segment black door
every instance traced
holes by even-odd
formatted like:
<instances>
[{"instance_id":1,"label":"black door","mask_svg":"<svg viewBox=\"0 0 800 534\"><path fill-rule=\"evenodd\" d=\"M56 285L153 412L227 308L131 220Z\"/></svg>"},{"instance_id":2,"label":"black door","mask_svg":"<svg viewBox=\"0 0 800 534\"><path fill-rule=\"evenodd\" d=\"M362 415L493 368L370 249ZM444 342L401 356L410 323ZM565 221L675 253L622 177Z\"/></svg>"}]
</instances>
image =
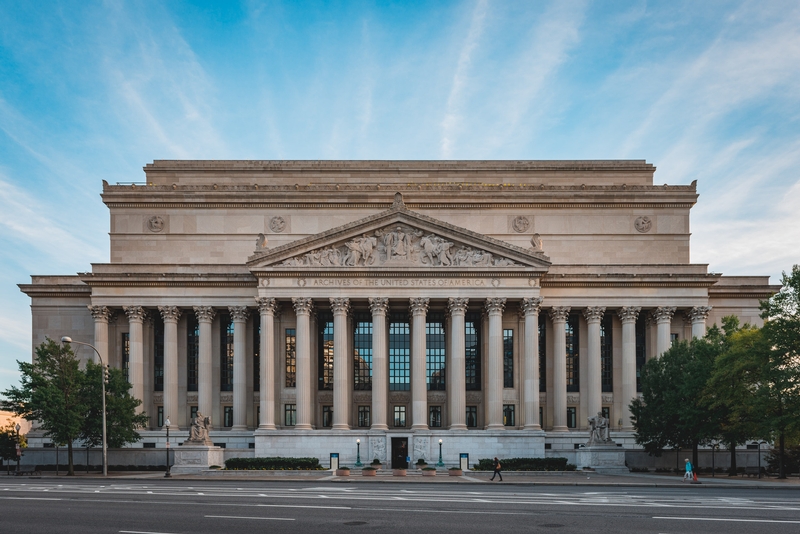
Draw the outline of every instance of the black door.
<instances>
[{"instance_id":1,"label":"black door","mask_svg":"<svg viewBox=\"0 0 800 534\"><path fill-rule=\"evenodd\" d=\"M392 438L392 460L391 467L394 469L404 469L408 468L407 455L408 457L408 438Z\"/></svg>"}]
</instances>

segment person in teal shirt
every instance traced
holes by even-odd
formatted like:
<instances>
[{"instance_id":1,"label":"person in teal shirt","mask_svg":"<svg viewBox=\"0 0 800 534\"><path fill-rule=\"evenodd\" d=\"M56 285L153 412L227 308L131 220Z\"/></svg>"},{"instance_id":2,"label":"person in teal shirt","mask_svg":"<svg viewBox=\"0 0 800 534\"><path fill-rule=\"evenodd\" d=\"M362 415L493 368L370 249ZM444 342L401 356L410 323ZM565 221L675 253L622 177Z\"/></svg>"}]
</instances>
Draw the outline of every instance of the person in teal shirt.
<instances>
[{"instance_id":1,"label":"person in teal shirt","mask_svg":"<svg viewBox=\"0 0 800 534\"><path fill-rule=\"evenodd\" d=\"M693 468L691 463L688 458L686 459L685 460L685 473L683 478L684 482L687 478L691 481L693 480Z\"/></svg>"}]
</instances>

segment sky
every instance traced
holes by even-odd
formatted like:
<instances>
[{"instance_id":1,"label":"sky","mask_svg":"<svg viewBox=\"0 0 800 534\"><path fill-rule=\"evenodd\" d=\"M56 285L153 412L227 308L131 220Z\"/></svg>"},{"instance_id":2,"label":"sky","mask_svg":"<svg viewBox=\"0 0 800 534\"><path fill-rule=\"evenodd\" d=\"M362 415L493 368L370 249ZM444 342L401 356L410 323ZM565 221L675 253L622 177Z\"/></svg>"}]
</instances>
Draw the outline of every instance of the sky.
<instances>
[{"instance_id":1,"label":"sky","mask_svg":"<svg viewBox=\"0 0 800 534\"><path fill-rule=\"evenodd\" d=\"M692 210L692 261L728 275L769 275L773 284L800 259L800 6L797 1L603 1L537 0L258 2L38 0L34 2L0 2L0 391L19 381L16 360L31 361L30 300L17 288L34 274L72 274L91 270L91 262L108 262L108 213L99 196L103 183L144 181L143 165L156 159L643 159L657 166L655 182L679 185L698 181L699 202Z\"/></svg>"}]
</instances>

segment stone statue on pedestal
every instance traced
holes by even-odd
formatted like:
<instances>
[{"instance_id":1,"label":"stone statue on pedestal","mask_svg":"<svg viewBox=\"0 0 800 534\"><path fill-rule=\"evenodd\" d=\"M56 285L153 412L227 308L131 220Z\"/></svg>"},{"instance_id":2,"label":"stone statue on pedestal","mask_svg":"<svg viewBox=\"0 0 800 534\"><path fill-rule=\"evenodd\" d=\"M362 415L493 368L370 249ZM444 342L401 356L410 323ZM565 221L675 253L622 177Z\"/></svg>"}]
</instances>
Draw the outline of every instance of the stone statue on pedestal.
<instances>
[{"instance_id":1,"label":"stone statue on pedestal","mask_svg":"<svg viewBox=\"0 0 800 534\"><path fill-rule=\"evenodd\" d=\"M213 445L209 437L209 430L211 427L211 418L198 411L195 418L192 420L192 424L190 430L190 437L184 443L187 445Z\"/></svg>"},{"instance_id":2,"label":"stone statue on pedestal","mask_svg":"<svg viewBox=\"0 0 800 534\"><path fill-rule=\"evenodd\" d=\"M613 442L610 438L609 429L609 419L603 416L602 412L598 412L596 416L590 417L588 419L590 430L590 437L587 446L613 444Z\"/></svg>"}]
</instances>

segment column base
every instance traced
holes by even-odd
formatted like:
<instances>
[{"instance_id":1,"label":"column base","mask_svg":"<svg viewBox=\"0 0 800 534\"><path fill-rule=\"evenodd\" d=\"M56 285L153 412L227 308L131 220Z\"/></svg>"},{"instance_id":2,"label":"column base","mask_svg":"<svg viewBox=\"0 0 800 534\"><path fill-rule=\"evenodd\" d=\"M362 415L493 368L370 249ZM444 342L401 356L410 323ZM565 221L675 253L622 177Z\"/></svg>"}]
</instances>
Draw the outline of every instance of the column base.
<instances>
[{"instance_id":1,"label":"column base","mask_svg":"<svg viewBox=\"0 0 800 534\"><path fill-rule=\"evenodd\" d=\"M232 431L244 431L248 430L248 429L247 425L233 425L231 428Z\"/></svg>"},{"instance_id":2,"label":"column base","mask_svg":"<svg viewBox=\"0 0 800 534\"><path fill-rule=\"evenodd\" d=\"M505 430L506 428L504 425L500 424L490 424L484 428L487 430Z\"/></svg>"},{"instance_id":3,"label":"column base","mask_svg":"<svg viewBox=\"0 0 800 534\"><path fill-rule=\"evenodd\" d=\"M464 431L468 430L468 427L464 424L456 424L452 425L448 428L449 430Z\"/></svg>"},{"instance_id":4,"label":"column base","mask_svg":"<svg viewBox=\"0 0 800 534\"><path fill-rule=\"evenodd\" d=\"M277 428L274 424L268 425L269 424L265 424L263 425L259 425L258 428L260 430L277 430Z\"/></svg>"},{"instance_id":5,"label":"column base","mask_svg":"<svg viewBox=\"0 0 800 534\"><path fill-rule=\"evenodd\" d=\"M388 430L388 425L384 424L375 424L370 427L370 430Z\"/></svg>"},{"instance_id":6,"label":"column base","mask_svg":"<svg viewBox=\"0 0 800 534\"><path fill-rule=\"evenodd\" d=\"M295 425L293 428L296 430L311 430L313 429L311 425L309 424L302 424L298 425Z\"/></svg>"},{"instance_id":7,"label":"column base","mask_svg":"<svg viewBox=\"0 0 800 534\"><path fill-rule=\"evenodd\" d=\"M552 432L561 432L568 433L570 429L566 426L555 426L549 431Z\"/></svg>"},{"instance_id":8,"label":"column base","mask_svg":"<svg viewBox=\"0 0 800 534\"><path fill-rule=\"evenodd\" d=\"M411 430L425 430L425 431L429 430L429 429L428 425L424 424L414 424L416 425L412 425Z\"/></svg>"},{"instance_id":9,"label":"column base","mask_svg":"<svg viewBox=\"0 0 800 534\"><path fill-rule=\"evenodd\" d=\"M350 425L344 424L335 424L331 426L332 430L349 430L351 429Z\"/></svg>"},{"instance_id":10,"label":"column base","mask_svg":"<svg viewBox=\"0 0 800 534\"><path fill-rule=\"evenodd\" d=\"M538 431L542 430L541 426L539 424L535 424L533 425L525 425L523 428L523 430L531 430Z\"/></svg>"}]
</instances>

